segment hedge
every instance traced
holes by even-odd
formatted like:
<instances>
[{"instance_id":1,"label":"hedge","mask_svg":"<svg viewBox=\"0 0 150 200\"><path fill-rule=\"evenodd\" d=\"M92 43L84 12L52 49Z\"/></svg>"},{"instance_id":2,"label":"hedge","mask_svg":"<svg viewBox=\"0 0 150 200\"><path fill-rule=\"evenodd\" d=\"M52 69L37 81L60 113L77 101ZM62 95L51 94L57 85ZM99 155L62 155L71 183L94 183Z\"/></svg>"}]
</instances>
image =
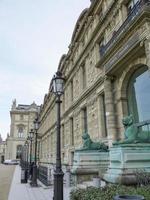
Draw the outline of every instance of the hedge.
<instances>
[{"instance_id":1,"label":"hedge","mask_svg":"<svg viewBox=\"0 0 150 200\"><path fill-rule=\"evenodd\" d=\"M131 195L140 195L144 196L146 200L150 200L150 186L135 187L118 185L107 185L106 187L102 188L96 188L90 187L86 189L75 189L71 191L70 196L70 200L112 200L115 195L122 195L126 194Z\"/></svg>"}]
</instances>

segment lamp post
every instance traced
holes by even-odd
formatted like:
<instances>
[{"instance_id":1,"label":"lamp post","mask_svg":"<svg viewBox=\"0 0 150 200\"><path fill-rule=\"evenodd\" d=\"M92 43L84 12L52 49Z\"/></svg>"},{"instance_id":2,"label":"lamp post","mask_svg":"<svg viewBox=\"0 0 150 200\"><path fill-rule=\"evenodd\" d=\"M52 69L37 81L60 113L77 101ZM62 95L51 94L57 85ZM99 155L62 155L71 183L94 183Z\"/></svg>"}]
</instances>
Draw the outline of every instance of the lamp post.
<instances>
[{"instance_id":1,"label":"lamp post","mask_svg":"<svg viewBox=\"0 0 150 200\"><path fill-rule=\"evenodd\" d=\"M28 141L26 139L25 146L25 167L28 172L28 156L29 150Z\"/></svg>"},{"instance_id":2,"label":"lamp post","mask_svg":"<svg viewBox=\"0 0 150 200\"><path fill-rule=\"evenodd\" d=\"M63 178L64 174L62 170L61 161L61 139L60 135L61 131L60 128L61 130L60 120L61 122L60 115L60 106L62 102L61 100L61 96L63 93L64 78L62 77L62 73L59 71L57 71L55 76L54 76L52 80L53 86L53 92L56 96L57 112L57 133L56 150L56 168L54 172L54 200L63 200Z\"/></svg>"},{"instance_id":3,"label":"lamp post","mask_svg":"<svg viewBox=\"0 0 150 200\"><path fill-rule=\"evenodd\" d=\"M34 154L35 152L34 159L33 172L32 177L31 186L35 187L39 186L37 184L37 131L39 126L39 122L37 117L34 121L34 127L35 133L34 131L35 135L35 149Z\"/></svg>"},{"instance_id":4,"label":"lamp post","mask_svg":"<svg viewBox=\"0 0 150 200\"><path fill-rule=\"evenodd\" d=\"M29 133L28 139L30 140L30 157L29 164L30 162L29 167L29 175L32 176L32 170L33 172L32 165L32 146L33 136L34 132L32 128Z\"/></svg>"},{"instance_id":5,"label":"lamp post","mask_svg":"<svg viewBox=\"0 0 150 200\"><path fill-rule=\"evenodd\" d=\"M21 183L27 183L28 171L28 163L27 165L28 161L28 142L26 141L22 149L22 157L21 161L22 159L21 170Z\"/></svg>"}]
</instances>

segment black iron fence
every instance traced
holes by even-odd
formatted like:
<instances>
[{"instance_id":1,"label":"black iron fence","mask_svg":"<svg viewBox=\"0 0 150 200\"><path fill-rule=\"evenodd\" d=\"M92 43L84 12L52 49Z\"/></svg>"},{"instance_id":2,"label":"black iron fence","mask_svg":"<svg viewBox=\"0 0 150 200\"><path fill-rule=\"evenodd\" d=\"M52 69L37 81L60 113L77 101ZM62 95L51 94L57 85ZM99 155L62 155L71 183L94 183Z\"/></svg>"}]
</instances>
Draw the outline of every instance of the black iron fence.
<instances>
[{"instance_id":1,"label":"black iron fence","mask_svg":"<svg viewBox=\"0 0 150 200\"><path fill-rule=\"evenodd\" d=\"M141 133L142 133L143 140L144 138L146 141L146 138L149 143L150 138L150 120L147 120L136 124L137 128L138 128L138 132Z\"/></svg>"},{"instance_id":2,"label":"black iron fence","mask_svg":"<svg viewBox=\"0 0 150 200\"><path fill-rule=\"evenodd\" d=\"M50 184L50 177L49 179L50 175L49 173L48 169L49 171L48 167L44 166L39 166L38 169L38 178L44 185L49 186Z\"/></svg>"}]
</instances>

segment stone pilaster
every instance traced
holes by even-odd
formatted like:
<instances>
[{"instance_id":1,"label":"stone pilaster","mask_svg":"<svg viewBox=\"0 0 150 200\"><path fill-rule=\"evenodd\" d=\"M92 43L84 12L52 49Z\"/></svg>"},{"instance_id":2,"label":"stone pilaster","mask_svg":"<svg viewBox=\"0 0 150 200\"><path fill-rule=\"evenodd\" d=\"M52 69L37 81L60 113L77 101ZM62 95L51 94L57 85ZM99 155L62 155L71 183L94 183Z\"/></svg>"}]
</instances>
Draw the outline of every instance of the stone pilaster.
<instances>
[{"instance_id":1,"label":"stone pilaster","mask_svg":"<svg viewBox=\"0 0 150 200\"><path fill-rule=\"evenodd\" d=\"M145 39L145 48L146 60L146 64L148 67L150 71L150 39L149 37L146 41Z\"/></svg>"},{"instance_id":2,"label":"stone pilaster","mask_svg":"<svg viewBox=\"0 0 150 200\"><path fill-rule=\"evenodd\" d=\"M117 132L116 127L116 119L114 105L113 91L112 82L112 77L105 77L104 84L105 99L106 113L107 126L107 130L109 145L110 146L112 145L112 141L115 141L116 139Z\"/></svg>"}]
</instances>

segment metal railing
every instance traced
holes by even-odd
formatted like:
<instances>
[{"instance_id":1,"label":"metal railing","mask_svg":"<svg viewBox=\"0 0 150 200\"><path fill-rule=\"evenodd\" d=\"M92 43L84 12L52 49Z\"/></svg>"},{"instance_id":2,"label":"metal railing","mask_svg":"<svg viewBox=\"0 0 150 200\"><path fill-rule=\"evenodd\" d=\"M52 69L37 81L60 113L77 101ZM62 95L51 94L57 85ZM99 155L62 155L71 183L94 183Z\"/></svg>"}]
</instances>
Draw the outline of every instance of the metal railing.
<instances>
[{"instance_id":1,"label":"metal railing","mask_svg":"<svg viewBox=\"0 0 150 200\"><path fill-rule=\"evenodd\" d=\"M150 139L150 120L147 120L136 124L137 128L138 128L138 132L141 133L142 133L143 137L145 137L145 140L146 138L148 143Z\"/></svg>"},{"instance_id":2,"label":"metal railing","mask_svg":"<svg viewBox=\"0 0 150 200\"><path fill-rule=\"evenodd\" d=\"M49 186L50 184L50 182L48 172L49 169L47 167L43 166L39 166L38 169L38 178L44 185Z\"/></svg>"},{"instance_id":3,"label":"metal railing","mask_svg":"<svg viewBox=\"0 0 150 200\"><path fill-rule=\"evenodd\" d=\"M108 41L106 45L101 45L100 48L100 56L102 57L111 47L118 39L121 34L129 27L132 22L136 17L137 16L141 13L142 9L145 5L150 5L150 0L142 0L138 2L137 2L132 9L128 14L128 15L126 19L117 31L114 32L112 38Z\"/></svg>"}]
</instances>

